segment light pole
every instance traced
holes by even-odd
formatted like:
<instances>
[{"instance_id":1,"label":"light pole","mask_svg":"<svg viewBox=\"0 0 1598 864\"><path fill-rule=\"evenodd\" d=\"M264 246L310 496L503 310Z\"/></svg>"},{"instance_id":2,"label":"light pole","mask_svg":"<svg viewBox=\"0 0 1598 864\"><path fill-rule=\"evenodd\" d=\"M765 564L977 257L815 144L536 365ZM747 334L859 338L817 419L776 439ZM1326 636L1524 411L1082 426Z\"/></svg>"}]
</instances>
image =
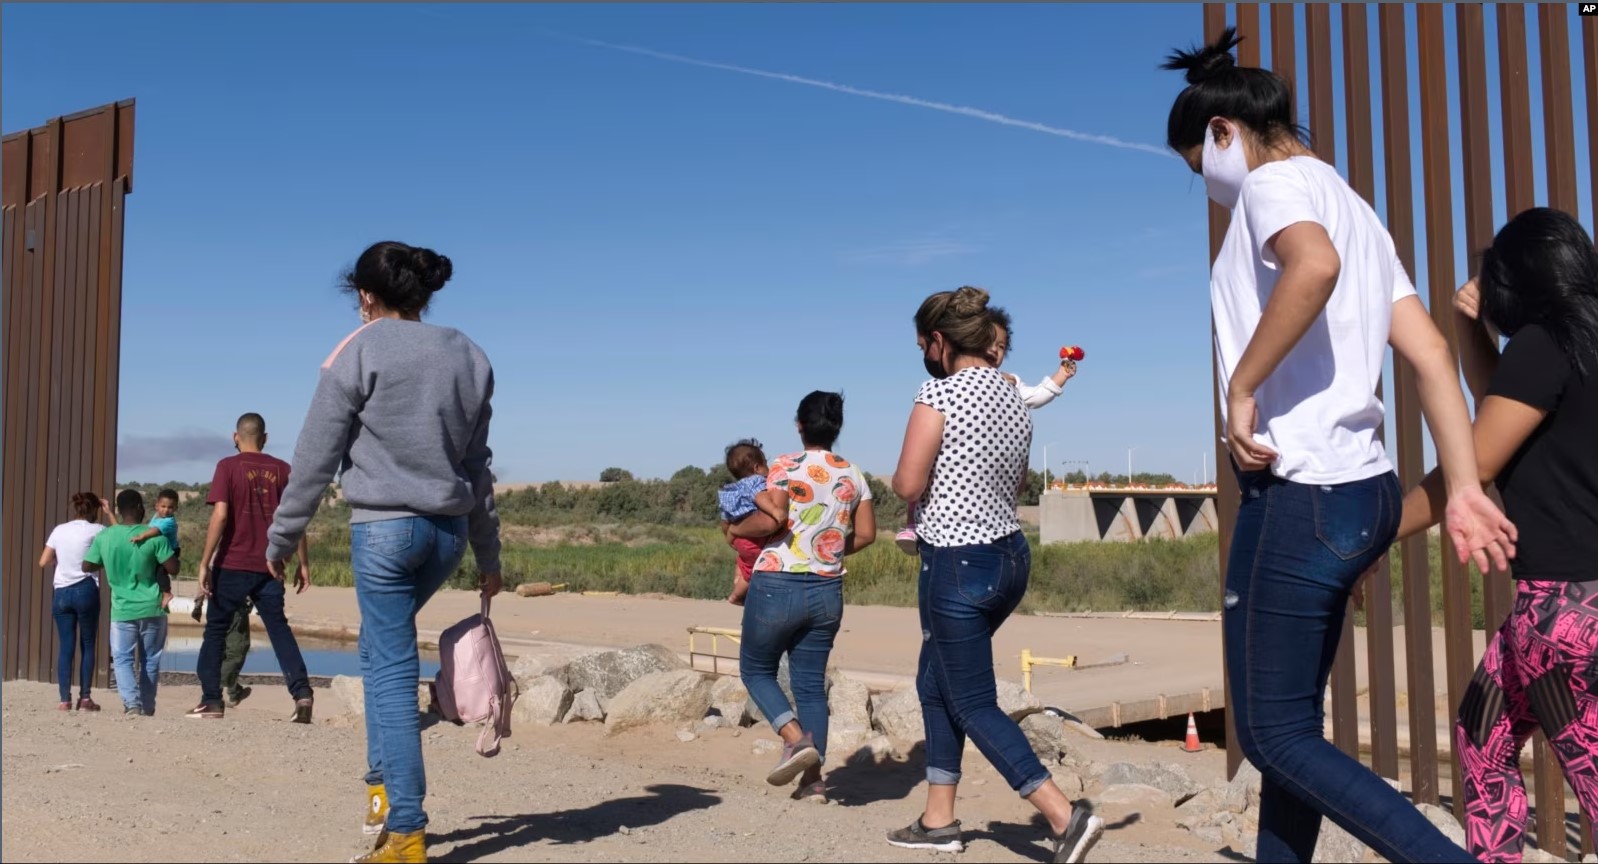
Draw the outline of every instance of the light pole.
<instances>
[{"instance_id":1,"label":"light pole","mask_svg":"<svg viewBox=\"0 0 1598 864\"><path fill-rule=\"evenodd\" d=\"M1133 485L1132 453L1139 448L1135 447L1129 447L1127 453L1127 463L1128 467L1127 476L1127 486L1129 487Z\"/></svg>"}]
</instances>

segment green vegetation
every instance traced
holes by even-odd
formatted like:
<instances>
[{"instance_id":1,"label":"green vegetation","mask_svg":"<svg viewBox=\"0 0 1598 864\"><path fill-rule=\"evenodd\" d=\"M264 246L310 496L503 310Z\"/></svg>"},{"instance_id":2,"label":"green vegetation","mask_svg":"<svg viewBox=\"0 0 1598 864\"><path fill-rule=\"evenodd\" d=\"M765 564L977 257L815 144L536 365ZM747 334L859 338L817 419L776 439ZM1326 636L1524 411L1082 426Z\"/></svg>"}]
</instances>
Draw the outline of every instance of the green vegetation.
<instances>
[{"instance_id":1,"label":"green vegetation","mask_svg":"<svg viewBox=\"0 0 1598 864\"><path fill-rule=\"evenodd\" d=\"M593 488L572 488L553 483L499 496L498 505L504 526L503 574L508 587L529 581L565 583L571 591L614 591L722 600L730 589L735 559L716 528L716 490L729 479L723 466L707 470L689 466L665 480L622 479ZM1213 534L1173 542L1041 544L1031 531L1033 562L1029 592L1021 608L1026 612L1120 611L1218 611L1221 596L1217 540ZM869 480L878 510L879 542L850 559L845 598L851 604L911 606L916 602L917 560L901 553L890 540L903 521L904 508L879 477ZM317 585L350 586L348 506L330 496L311 525L313 580ZM184 554L183 575L193 579L210 511L204 503L205 487L174 487L197 493L181 504L178 515ZM1430 601L1434 623L1441 623L1443 597L1439 547L1434 538L1430 545ZM1472 568L1470 577L1473 625L1483 626L1481 580ZM1395 621L1402 623L1404 603L1399 573L1400 550L1393 551ZM470 555L451 584L462 589L476 584L475 564ZM159 486L135 485L152 501Z\"/></svg>"}]
</instances>

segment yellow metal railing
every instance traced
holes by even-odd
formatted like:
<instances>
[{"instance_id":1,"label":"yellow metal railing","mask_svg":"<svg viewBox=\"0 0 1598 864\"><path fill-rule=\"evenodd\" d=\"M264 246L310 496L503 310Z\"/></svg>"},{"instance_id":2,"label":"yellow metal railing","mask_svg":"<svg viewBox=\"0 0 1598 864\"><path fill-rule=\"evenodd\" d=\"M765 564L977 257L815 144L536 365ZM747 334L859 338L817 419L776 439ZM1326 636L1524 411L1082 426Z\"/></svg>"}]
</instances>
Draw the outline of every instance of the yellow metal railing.
<instances>
[{"instance_id":1,"label":"yellow metal railing","mask_svg":"<svg viewBox=\"0 0 1598 864\"><path fill-rule=\"evenodd\" d=\"M734 659L719 654L719 639L725 637L736 643L740 643L742 630L734 628L711 627L703 626L688 626L690 668L695 668L695 659L699 656L706 656L712 659L712 673L719 675L719 659ZM699 635L708 635L712 641L712 649L710 653L698 652L695 638Z\"/></svg>"},{"instance_id":2,"label":"yellow metal railing","mask_svg":"<svg viewBox=\"0 0 1598 864\"><path fill-rule=\"evenodd\" d=\"M1077 659L1074 655L1063 658L1047 658L1034 656L1029 649L1024 649L1021 653L1021 667L1024 690L1030 693L1032 689L1032 671L1034 666L1052 666L1066 668L1077 668Z\"/></svg>"}]
</instances>

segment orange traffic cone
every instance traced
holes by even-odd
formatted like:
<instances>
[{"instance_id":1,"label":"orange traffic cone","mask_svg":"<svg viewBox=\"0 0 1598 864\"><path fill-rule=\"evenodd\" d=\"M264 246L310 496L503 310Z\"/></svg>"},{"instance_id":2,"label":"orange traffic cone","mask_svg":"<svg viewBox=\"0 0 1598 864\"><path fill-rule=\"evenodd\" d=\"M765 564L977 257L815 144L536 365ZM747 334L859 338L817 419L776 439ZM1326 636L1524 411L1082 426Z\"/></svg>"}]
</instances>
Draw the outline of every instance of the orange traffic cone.
<instances>
[{"instance_id":1,"label":"orange traffic cone","mask_svg":"<svg viewBox=\"0 0 1598 864\"><path fill-rule=\"evenodd\" d=\"M1198 736L1194 715L1190 713L1188 718L1188 722L1185 741L1182 749L1186 752L1192 753L1201 752L1203 748Z\"/></svg>"}]
</instances>

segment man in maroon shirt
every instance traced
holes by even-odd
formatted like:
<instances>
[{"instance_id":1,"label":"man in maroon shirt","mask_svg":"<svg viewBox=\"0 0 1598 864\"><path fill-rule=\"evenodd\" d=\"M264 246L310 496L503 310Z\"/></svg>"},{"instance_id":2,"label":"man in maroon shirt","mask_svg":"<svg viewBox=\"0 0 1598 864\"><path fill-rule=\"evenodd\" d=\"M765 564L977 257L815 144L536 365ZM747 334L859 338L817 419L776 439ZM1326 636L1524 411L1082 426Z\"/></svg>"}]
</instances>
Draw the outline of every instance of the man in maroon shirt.
<instances>
[{"instance_id":1,"label":"man in maroon shirt","mask_svg":"<svg viewBox=\"0 0 1598 864\"><path fill-rule=\"evenodd\" d=\"M218 462L207 501L213 507L199 569L201 592L210 599L197 672L202 690L202 702L186 716L219 720L223 715L221 668L227 632L236 610L247 600L252 601L263 622L295 706L292 721L299 723L311 722L313 701L304 660L284 613L286 586L269 572L266 559L267 533L289 476L290 465L262 451L267 439L264 420L259 414L247 413L239 418L233 438L238 453ZM309 584L308 543L300 541L296 579L297 594L305 591Z\"/></svg>"}]
</instances>

